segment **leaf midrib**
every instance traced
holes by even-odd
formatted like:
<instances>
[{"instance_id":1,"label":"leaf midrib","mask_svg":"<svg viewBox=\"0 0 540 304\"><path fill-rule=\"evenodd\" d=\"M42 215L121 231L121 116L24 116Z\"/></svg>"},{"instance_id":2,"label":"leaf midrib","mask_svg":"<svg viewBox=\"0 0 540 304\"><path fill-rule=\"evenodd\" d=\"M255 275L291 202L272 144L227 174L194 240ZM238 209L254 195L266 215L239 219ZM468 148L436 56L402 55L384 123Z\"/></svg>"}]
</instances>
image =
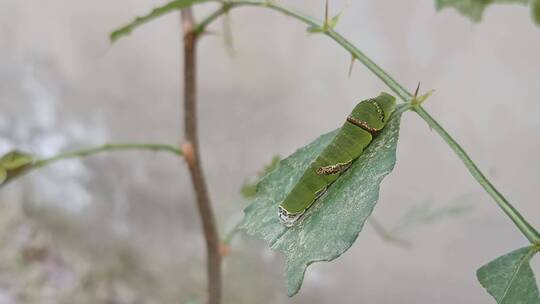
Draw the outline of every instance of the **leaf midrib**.
<instances>
[{"instance_id":1,"label":"leaf midrib","mask_svg":"<svg viewBox=\"0 0 540 304\"><path fill-rule=\"evenodd\" d=\"M512 284L516 278L518 273L523 265L523 263L531 257L537 252L537 248L535 246L531 246L529 250L520 260L515 270L512 274L512 276L505 288L504 292L499 300L500 302L498 303L503 303L508 292Z\"/></svg>"}]
</instances>

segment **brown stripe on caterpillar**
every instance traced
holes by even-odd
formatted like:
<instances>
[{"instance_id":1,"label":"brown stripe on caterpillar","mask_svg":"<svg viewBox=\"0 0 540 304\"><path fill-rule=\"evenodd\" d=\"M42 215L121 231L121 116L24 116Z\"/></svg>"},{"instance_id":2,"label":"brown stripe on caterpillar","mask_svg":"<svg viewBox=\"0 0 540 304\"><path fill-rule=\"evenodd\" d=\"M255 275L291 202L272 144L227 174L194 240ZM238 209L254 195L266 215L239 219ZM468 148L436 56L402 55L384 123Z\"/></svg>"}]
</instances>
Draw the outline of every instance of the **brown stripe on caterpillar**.
<instances>
[{"instance_id":1,"label":"brown stripe on caterpillar","mask_svg":"<svg viewBox=\"0 0 540 304\"><path fill-rule=\"evenodd\" d=\"M362 120L359 120L351 116L348 116L347 119L348 122L353 124L371 133L374 133L380 131L381 129L374 128L369 126L367 122Z\"/></svg>"},{"instance_id":2,"label":"brown stripe on caterpillar","mask_svg":"<svg viewBox=\"0 0 540 304\"><path fill-rule=\"evenodd\" d=\"M352 162L352 160L345 163L339 163L332 165L321 167L316 170L317 175L330 175L338 173L341 173L345 171L351 166Z\"/></svg>"},{"instance_id":3,"label":"brown stripe on caterpillar","mask_svg":"<svg viewBox=\"0 0 540 304\"><path fill-rule=\"evenodd\" d=\"M372 104L376 107L376 110L381 121L382 122L384 122L385 116L384 110L383 110L377 102L376 100L371 99L367 101Z\"/></svg>"}]
</instances>

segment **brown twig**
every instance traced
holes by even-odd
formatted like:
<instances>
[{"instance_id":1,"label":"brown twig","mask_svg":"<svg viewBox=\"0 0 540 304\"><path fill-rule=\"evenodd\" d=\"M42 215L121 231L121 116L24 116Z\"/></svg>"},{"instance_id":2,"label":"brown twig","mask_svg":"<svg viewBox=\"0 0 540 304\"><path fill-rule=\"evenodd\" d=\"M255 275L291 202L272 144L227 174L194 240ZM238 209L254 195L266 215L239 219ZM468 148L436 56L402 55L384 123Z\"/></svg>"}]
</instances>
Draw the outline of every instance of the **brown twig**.
<instances>
[{"instance_id":1,"label":"brown twig","mask_svg":"<svg viewBox=\"0 0 540 304\"><path fill-rule=\"evenodd\" d=\"M221 257L219 251L219 239L214 216L200 160L197 126L196 87L196 46L199 34L193 30L195 24L191 8L186 8L181 11L181 17L184 48L184 113L185 135L186 143L183 147L184 152L190 150L191 157L186 158L196 196L197 204L202 223L204 235L206 243L207 255L208 295L208 304L219 304L221 300Z\"/></svg>"}]
</instances>

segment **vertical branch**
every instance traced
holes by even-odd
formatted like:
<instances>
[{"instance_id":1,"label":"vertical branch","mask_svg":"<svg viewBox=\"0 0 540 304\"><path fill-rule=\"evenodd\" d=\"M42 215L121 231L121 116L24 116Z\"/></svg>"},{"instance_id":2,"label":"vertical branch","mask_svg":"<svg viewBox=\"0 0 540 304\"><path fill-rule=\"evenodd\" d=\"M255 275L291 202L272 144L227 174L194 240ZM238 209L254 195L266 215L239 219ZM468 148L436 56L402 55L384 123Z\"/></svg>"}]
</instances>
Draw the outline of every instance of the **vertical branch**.
<instances>
[{"instance_id":1,"label":"vertical branch","mask_svg":"<svg viewBox=\"0 0 540 304\"><path fill-rule=\"evenodd\" d=\"M199 213L202 223L207 252L208 300L208 304L219 304L221 300L221 257L219 253L219 239L214 216L200 160L199 145L197 127L196 62L196 46L199 35L194 30L194 20L191 8L181 9L181 17L184 48L184 111L185 136L186 142L183 149L187 157L185 158L188 165L196 197Z\"/></svg>"}]
</instances>

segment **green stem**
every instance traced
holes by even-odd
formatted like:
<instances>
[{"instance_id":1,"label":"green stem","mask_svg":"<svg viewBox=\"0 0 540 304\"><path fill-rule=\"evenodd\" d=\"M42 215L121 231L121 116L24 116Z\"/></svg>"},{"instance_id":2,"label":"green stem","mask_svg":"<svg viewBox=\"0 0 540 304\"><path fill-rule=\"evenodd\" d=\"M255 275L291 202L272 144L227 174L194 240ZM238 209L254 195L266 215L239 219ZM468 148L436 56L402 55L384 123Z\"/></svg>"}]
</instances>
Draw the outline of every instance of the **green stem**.
<instances>
[{"instance_id":1,"label":"green stem","mask_svg":"<svg viewBox=\"0 0 540 304\"><path fill-rule=\"evenodd\" d=\"M436 131L457 155L463 162L469 171L477 181L495 201L515 224L523 234L531 243L540 244L540 235L489 181L470 158L460 145L454 140L436 120L432 118L426 110L420 106L416 106L411 108L422 118L426 121L428 125ZM380 79L395 93L405 102L410 102L413 96L402 86L368 57L359 49L338 33L332 29L326 29L323 33L331 38L349 52L353 57L357 59ZM279 12L303 22L309 26L324 27L324 23L295 10L287 8L269 1L245 0L232 0L227 2L218 10L211 14L199 24L196 28L201 32L214 20L234 7L249 6L265 7Z\"/></svg>"},{"instance_id":2,"label":"green stem","mask_svg":"<svg viewBox=\"0 0 540 304\"><path fill-rule=\"evenodd\" d=\"M180 156L183 154L181 150L172 145L162 144L136 143L112 143L99 146L82 149L58 154L54 156L35 161L31 169L37 169L61 160L83 157L103 152L126 150L138 150L161 151L169 152Z\"/></svg>"},{"instance_id":3,"label":"green stem","mask_svg":"<svg viewBox=\"0 0 540 304\"><path fill-rule=\"evenodd\" d=\"M466 166L468 170L475 179L486 191L515 224L531 243L540 243L540 235L507 200L493 185L480 170L464 150L446 131L423 107L418 106L413 108L416 113L427 122L428 125L439 134L448 145L458 156Z\"/></svg>"}]
</instances>

